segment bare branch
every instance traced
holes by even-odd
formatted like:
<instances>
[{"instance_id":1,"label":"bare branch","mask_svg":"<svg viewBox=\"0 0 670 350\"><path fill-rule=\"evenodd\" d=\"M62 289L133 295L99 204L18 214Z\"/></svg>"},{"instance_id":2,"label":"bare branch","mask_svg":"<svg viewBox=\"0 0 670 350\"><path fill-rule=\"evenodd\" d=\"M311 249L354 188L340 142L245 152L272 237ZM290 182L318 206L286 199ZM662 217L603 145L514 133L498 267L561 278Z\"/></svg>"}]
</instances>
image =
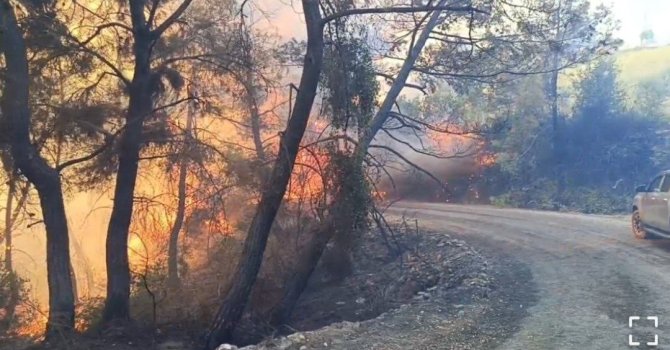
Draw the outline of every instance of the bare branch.
<instances>
[{"instance_id":1,"label":"bare branch","mask_svg":"<svg viewBox=\"0 0 670 350\"><path fill-rule=\"evenodd\" d=\"M358 143L351 137L347 135L336 135L334 136L329 137L322 139L320 139L314 142L302 146L302 148L308 148L318 144L327 142L329 141L340 140L342 139L354 144L355 145Z\"/></svg>"},{"instance_id":2,"label":"bare branch","mask_svg":"<svg viewBox=\"0 0 670 350\"><path fill-rule=\"evenodd\" d=\"M425 95L428 95L428 92L426 91L427 87L416 84L409 83L405 82L405 87L412 88L418 90ZM374 73L379 76L384 78L392 83L395 81L395 78L389 74L378 72Z\"/></svg>"},{"instance_id":3,"label":"bare branch","mask_svg":"<svg viewBox=\"0 0 670 350\"><path fill-rule=\"evenodd\" d=\"M446 190L445 184L438 178L430 172L411 161L405 157L397 151L390 147L382 145L370 144L369 147L372 148L377 148L386 150L393 154L399 158L412 167L428 176L436 182L443 188Z\"/></svg>"},{"instance_id":4,"label":"bare branch","mask_svg":"<svg viewBox=\"0 0 670 350\"><path fill-rule=\"evenodd\" d=\"M420 125L431 131L447 134L470 137L474 137L478 135L484 134L484 130L476 129L462 130L458 130L450 129L448 125L444 127L440 127L417 119L401 113L393 111L389 112L389 117L399 121L402 124L413 129L421 129L416 126L408 124L404 119L408 120L413 123Z\"/></svg>"},{"instance_id":5,"label":"bare branch","mask_svg":"<svg viewBox=\"0 0 670 350\"><path fill-rule=\"evenodd\" d=\"M87 155L78 158L72 159L61 164L56 167L56 171L61 172L66 168L92 159L96 157L102 153L113 144L116 137L120 134L123 129L120 129L115 133L110 136L107 136L105 142L99 147L91 153Z\"/></svg>"},{"instance_id":6,"label":"bare branch","mask_svg":"<svg viewBox=\"0 0 670 350\"><path fill-rule=\"evenodd\" d=\"M155 18L156 11L157 13L158 6L161 0L152 0L152 4L149 12L149 16L147 20L147 23L150 27L153 23Z\"/></svg>"},{"instance_id":7,"label":"bare branch","mask_svg":"<svg viewBox=\"0 0 670 350\"><path fill-rule=\"evenodd\" d=\"M471 156L476 153L476 148L472 146L463 151L459 150L455 154L451 155L443 155L439 154L426 150L417 148L409 142L402 140L398 138L390 132L382 128L381 130L385 133L392 139L397 142L406 146L415 152L424 155L432 157L439 159L449 159L466 158Z\"/></svg>"},{"instance_id":8,"label":"bare branch","mask_svg":"<svg viewBox=\"0 0 670 350\"><path fill-rule=\"evenodd\" d=\"M162 23L155 29L151 31L151 35L155 38L160 37L167 28L172 25L175 21L179 19L180 17L188 7L191 4L192 0L184 0L176 10Z\"/></svg>"},{"instance_id":9,"label":"bare branch","mask_svg":"<svg viewBox=\"0 0 670 350\"><path fill-rule=\"evenodd\" d=\"M65 34L67 38L73 42L83 50L87 53L91 54L99 60L110 69L114 72L114 75L118 77L126 86L130 86L131 82L122 72L118 67L113 64L104 56L98 52L90 48L84 43L78 40L75 36L68 32Z\"/></svg>"},{"instance_id":10,"label":"bare branch","mask_svg":"<svg viewBox=\"0 0 670 350\"><path fill-rule=\"evenodd\" d=\"M119 27L127 31L132 32L132 28L129 27L121 23L115 22L110 22L112 23L108 23L98 26L93 34L86 39L80 42L80 45L85 45L89 44L92 40L99 36L104 29L112 27Z\"/></svg>"},{"instance_id":11,"label":"bare branch","mask_svg":"<svg viewBox=\"0 0 670 350\"><path fill-rule=\"evenodd\" d=\"M486 14L489 13L471 6L432 6L410 7L403 6L401 7L368 8L359 8L347 10L332 14L323 18L321 24L325 24L339 18L355 15L374 14L403 13L415 13L419 12L442 11L479 13Z\"/></svg>"},{"instance_id":12,"label":"bare branch","mask_svg":"<svg viewBox=\"0 0 670 350\"><path fill-rule=\"evenodd\" d=\"M193 100L197 102L199 102L199 98L198 98L194 96L190 96L188 97L179 99L167 104L156 107L151 111L154 112L154 113L161 110L171 108L183 103L186 102Z\"/></svg>"}]
</instances>

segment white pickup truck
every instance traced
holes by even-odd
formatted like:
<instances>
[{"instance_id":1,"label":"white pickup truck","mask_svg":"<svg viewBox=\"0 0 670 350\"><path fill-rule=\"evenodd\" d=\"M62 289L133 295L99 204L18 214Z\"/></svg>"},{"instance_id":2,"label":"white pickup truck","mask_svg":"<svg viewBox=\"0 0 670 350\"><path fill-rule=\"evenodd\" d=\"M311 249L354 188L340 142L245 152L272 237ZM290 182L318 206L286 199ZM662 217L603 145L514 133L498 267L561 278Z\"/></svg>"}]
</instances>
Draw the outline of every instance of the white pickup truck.
<instances>
[{"instance_id":1,"label":"white pickup truck","mask_svg":"<svg viewBox=\"0 0 670 350\"><path fill-rule=\"evenodd\" d=\"M648 238L652 235L665 238L670 238L670 169L658 175L647 185L639 186L636 190L637 193L634 199L632 218L632 230L635 237L640 239L644 239Z\"/></svg>"}]
</instances>

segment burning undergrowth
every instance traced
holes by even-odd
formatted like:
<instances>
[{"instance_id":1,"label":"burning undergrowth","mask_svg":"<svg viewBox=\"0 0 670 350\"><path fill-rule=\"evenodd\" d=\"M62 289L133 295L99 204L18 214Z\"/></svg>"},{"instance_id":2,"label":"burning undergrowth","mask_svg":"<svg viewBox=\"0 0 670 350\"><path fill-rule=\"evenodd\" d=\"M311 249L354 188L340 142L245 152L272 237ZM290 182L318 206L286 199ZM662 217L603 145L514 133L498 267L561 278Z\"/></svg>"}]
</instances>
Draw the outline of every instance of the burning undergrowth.
<instances>
[{"instance_id":1,"label":"burning undergrowth","mask_svg":"<svg viewBox=\"0 0 670 350\"><path fill-rule=\"evenodd\" d=\"M423 136L394 133L388 133L386 137L380 137L378 142L384 147L373 149L373 156L382 160L386 168L378 187L390 199L400 198L405 199L467 203L484 203L488 202L484 171L495 163L495 156L487 152L485 140L475 133L461 132L456 129L449 133L429 131Z\"/></svg>"}]
</instances>

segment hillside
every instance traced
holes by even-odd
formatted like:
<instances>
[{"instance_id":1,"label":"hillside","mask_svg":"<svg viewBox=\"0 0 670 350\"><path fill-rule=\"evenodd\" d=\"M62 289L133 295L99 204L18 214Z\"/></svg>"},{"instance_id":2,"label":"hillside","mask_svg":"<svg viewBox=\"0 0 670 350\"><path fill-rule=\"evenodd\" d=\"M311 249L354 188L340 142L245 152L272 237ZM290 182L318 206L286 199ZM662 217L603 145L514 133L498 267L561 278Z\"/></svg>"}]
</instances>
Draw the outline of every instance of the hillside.
<instances>
[{"instance_id":1,"label":"hillside","mask_svg":"<svg viewBox=\"0 0 670 350\"><path fill-rule=\"evenodd\" d=\"M620 51L615 55L617 63L620 69L620 78L622 82L630 87L635 85L640 82L658 77L665 73L670 72L670 46L662 46L664 47L644 48L639 48Z\"/></svg>"}]
</instances>

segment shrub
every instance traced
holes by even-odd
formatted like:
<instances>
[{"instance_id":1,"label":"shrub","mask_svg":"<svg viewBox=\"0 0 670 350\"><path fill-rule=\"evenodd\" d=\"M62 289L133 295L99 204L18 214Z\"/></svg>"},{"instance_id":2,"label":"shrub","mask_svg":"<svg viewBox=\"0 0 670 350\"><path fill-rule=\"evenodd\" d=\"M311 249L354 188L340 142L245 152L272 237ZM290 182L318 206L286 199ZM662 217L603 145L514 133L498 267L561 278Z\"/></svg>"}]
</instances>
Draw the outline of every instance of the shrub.
<instances>
[{"instance_id":1,"label":"shrub","mask_svg":"<svg viewBox=\"0 0 670 350\"><path fill-rule=\"evenodd\" d=\"M29 302L28 290L26 281L12 271L8 271L3 265L0 269L0 333L5 333L22 326L32 321L35 316L33 310L23 306Z\"/></svg>"},{"instance_id":2,"label":"shrub","mask_svg":"<svg viewBox=\"0 0 670 350\"><path fill-rule=\"evenodd\" d=\"M520 189L512 189L505 193L491 198L491 204L502 207L513 207L544 210L574 211L591 214L609 214L627 212L632 197L621 193L613 193L613 191L607 188L575 187L570 187L566 189L559 195L556 184L552 181L546 180L536 182L533 186Z\"/></svg>"}]
</instances>

